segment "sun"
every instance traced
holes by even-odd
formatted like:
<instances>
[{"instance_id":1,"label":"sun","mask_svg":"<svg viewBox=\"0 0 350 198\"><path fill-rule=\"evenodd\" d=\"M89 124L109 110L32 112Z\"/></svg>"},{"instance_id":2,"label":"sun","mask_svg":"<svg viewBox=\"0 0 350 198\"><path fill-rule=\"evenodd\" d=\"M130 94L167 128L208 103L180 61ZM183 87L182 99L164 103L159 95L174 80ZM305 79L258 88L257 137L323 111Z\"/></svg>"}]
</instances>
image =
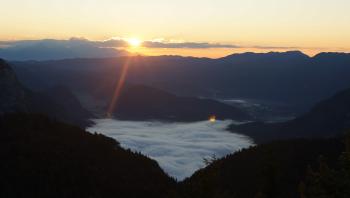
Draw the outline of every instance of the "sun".
<instances>
[{"instance_id":1,"label":"sun","mask_svg":"<svg viewBox=\"0 0 350 198\"><path fill-rule=\"evenodd\" d=\"M142 41L140 39L136 38L131 38L127 39L128 44L132 47L136 47L134 48L139 47L140 47L142 43Z\"/></svg>"}]
</instances>

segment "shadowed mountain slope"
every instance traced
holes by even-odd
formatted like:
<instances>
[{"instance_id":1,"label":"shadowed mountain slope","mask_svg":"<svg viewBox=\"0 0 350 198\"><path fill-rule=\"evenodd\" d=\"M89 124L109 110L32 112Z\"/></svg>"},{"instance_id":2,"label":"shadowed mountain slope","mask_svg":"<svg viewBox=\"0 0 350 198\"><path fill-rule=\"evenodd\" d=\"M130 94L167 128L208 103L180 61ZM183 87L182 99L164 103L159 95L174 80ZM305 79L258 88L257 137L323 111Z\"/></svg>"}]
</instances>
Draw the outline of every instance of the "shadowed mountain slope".
<instances>
[{"instance_id":1,"label":"shadowed mountain slope","mask_svg":"<svg viewBox=\"0 0 350 198\"><path fill-rule=\"evenodd\" d=\"M56 89L46 93L39 93L33 92L24 87L18 80L10 65L5 62L4 60L0 59L0 90L1 88L0 97L0 114L15 112L24 112L41 113L60 120L66 122L82 126L83 127L87 126L92 123L88 120L94 116L91 114L82 107L72 94L68 94L66 89L65 94Z\"/></svg>"},{"instance_id":2,"label":"shadowed mountain slope","mask_svg":"<svg viewBox=\"0 0 350 198\"><path fill-rule=\"evenodd\" d=\"M209 99L201 99L194 97L179 97L161 90L139 85L131 85L124 88L116 102L116 106L114 110L114 116L119 119L134 120L152 120L179 121L183 122L194 121L201 121L209 119L210 116L214 115L220 120L228 119L239 120L237 121L251 120L252 118L242 111L234 107Z\"/></svg>"},{"instance_id":3,"label":"shadowed mountain slope","mask_svg":"<svg viewBox=\"0 0 350 198\"><path fill-rule=\"evenodd\" d=\"M166 56L146 57L142 56L94 59L75 59L55 61L36 61L14 62L16 72L22 81L33 90L42 89L62 84L77 93L82 93L96 98L110 95L115 84L119 80L123 66L128 65L126 81L131 84L141 84L168 91L177 95L225 99L251 99L279 106L284 105L286 110L296 113L304 113L317 102L331 96L337 92L350 87L350 55L343 53L323 53L311 58L298 51L281 53L274 52L268 53L250 53L236 54L218 59L198 58L174 56Z\"/></svg>"},{"instance_id":4,"label":"shadowed mountain slope","mask_svg":"<svg viewBox=\"0 0 350 198\"><path fill-rule=\"evenodd\" d=\"M258 123L258 122L239 125L231 125L230 130L250 136L258 142L264 142L276 139L285 139L302 137L309 138L332 137L342 135L344 130L350 128L350 89L348 89L338 93L332 97L319 103L311 109L311 111L293 120L281 123Z\"/></svg>"}]
</instances>

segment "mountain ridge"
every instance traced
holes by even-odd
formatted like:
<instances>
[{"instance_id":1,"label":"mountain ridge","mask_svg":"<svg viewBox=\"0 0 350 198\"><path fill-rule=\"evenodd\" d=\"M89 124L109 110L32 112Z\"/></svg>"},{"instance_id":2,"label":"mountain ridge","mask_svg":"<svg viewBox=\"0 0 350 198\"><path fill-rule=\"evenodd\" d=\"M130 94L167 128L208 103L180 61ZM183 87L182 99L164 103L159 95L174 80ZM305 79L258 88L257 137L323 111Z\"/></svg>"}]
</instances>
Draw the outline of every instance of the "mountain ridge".
<instances>
[{"instance_id":1,"label":"mountain ridge","mask_svg":"<svg viewBox=\"0 0 350 198\"><path fill-rule=\"evenodd\" d=\"M350 128L350 89L346 89L336 94L330 98L317 103L309 112L290 121L279 123L264 123L258 122L239 125L232 125L228 128L234 132L245 134L251 137L260 143L281 139L296 138L323 138L334 137L343 135L344 131Z\"/></svg>"},{"instance_id":2,"label":"mountain ridge","mask_svg":"<svg viewBox=\"0 0 350 198\"><path fill-rule=\"evenodd\" d=\"M216 118L221 120L228 119L242 121L253 120L253 118L239 109L219 102L214 100L206 99L202 99L194 97L180 97L162 90L140 85L126 85L123 89L120 94L119 98L117 98L113 115L118 119L127 120L154 120L175 121L184 122L208 120L212 116L216 116Z\"/></svg>"},{"instance_id":3,"label":"mountain ridge","mask_svg":"<svg viewBox=\"0 0 350 198\"><path fill-rule=\"evenodd\" d=\"M26 88L20 83L10 65L4 60L0 59L0 90L1 88L0 97L0 114L13 113L19 112L26 113L41 113L61 120L72 124L76 124L80 126L85 127L93 123L89 119L93 118L93 115L88 112L89 111L84 110L82 106L76 104L80 102L75 101L74 105L69 108L65 108L64 100L75 100L73 95L66 95L65 99L58 95L47 94L38 92L34 92ZM76 112L80 112L79 116L77 116ZM69 111L73 111L72 113Z\"/></svg>"},{"instance_id":4,"label":"mountain ridge","mask_svg":"<svg viewBox=\"0 0 350 198\"><path fill-rule=\"evenodd\" d=\"M307 57L299 52L285 53L261 53L262 59L246 58L243 62L218 59L197 58L174 56L159 56L149 57L145 56L123 57L100 59L76 59L56 61L32 62L13 62L14 68L21 82L33 90L43 90L56 85L64 85L77 94L89 95L93 98L109 97L121 73L123 67L128 61L128 69L126 81L131 84L140 84L164 90L176 95L190 97L200 97L216 99L244 99L258 101L263 104L268 104L273 108L280 108L294 116L307 112L314 104L350 86L350 66L349 54L328 53L332 55L329 61L323 59L321 53L317 58ZM252 53L251 57L255 57L256 53ZM290 60L289 56L296 57Z\"/></svg>"}]
</instances>

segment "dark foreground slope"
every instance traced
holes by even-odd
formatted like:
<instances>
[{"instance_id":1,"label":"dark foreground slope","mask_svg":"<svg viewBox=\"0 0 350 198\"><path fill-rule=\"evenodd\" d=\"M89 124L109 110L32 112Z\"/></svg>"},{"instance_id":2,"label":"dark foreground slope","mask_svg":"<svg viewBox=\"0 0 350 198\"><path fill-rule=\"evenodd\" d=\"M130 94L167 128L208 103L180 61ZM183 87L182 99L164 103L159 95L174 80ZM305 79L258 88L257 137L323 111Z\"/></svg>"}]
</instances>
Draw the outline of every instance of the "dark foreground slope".
<instances>
[{"instance_id":1,"label":"dark foreground slope","mask_svg":"<svg viewBox=\"0 0 350 198\"><path fill-rule=\"evenodd\" d=\"M156 162L146 157L121 148L116 141L99 134L91 134L76 127L60 123L41 116L18 114L16 115L0 116L0 197L23 197L30 198L49 197L53 198L101 197L154 197L164 198L173 188L176 183L162 171Z\"/></svg>"},{"instance_id":2,"label":"dark foreground slope","mask_svg":"<svg viewBox=\"0 0 350 198\"><path fill-rule=\"evenodd\" d=\"M258 122L241 125L234 125L230 126L230 130L247 135L253 138L256 142L260 143L278 139L286 139L302 137L309 138L332 137L337 136L342 134L344 130L350 128L350 89L348 89L338 93L332 97L319 103L306 114L293 120L282 123L258 123Z\"/></svg>"},{"instance_id":3,"label":"dark foreground slope","mask_svg":"<svg viewBox=\"0 0 350 198\"><path fill-rule=\"evenodd\" d=\"M61 115L56 117L58 117L63 121L77 125L83 127L92 125L93 123L90 118L95 118L96 116L92 113L85 109L77 98L67 87L61 86L56 86L42 92L42 96L46 98L52 103L51 105L57 106L55 107L60 109L55 111L57 112L61 112ZM48 115L52 114L53 110L50 110L50 112L47 112ZM49 107L46 109L50 109Z\"/></svg>"},{"instance_id":4,"label":"dark foreground slope","mask_svg":"<svg viewBox=\"0 0 350 198\"><path fill-rule=\"evenodd\" d=\"M202 99L194 97L180 97L161 90L145 86L135 85L133 86L128 86L122 91L120 96L116 101L116 105L114 111L114 116L119 119L134 120L151 120L149 119L172 121L180 121L184 122L189 121L198 121L207 120L211 115L215 115L219 119L231 119L240 121L245 120L252 120L250 116L239 109L219 102L214 100L206 99Z\"/></svg>"},{"instance_id":5,"label":"dark foreground slope","mask_svg":"<svg viewBox=\"0 0 350 198\"><path fill-rule=\"evenodd\" d=\"M280 198L299 198L299 185L306 181L306 193L320 192L313 186L319 186L317 175L312 174L311 180L307 178L308 167L317 170L319 156L323 156L330 168L336 168L338 159L344 149L344 145L340 139L302 140L290 140L270 143L249 148L215 161L207 167L197 172L191 177L179 184L165 174L160 168L156 162L142 155L121 148L117 141L98 134L90 134L76 127L57 122L42 116L19 114L14 115L0 116L0 197L21 197L30 198L51 197L56 198L97 197L106 198L110 197L131 198L145 197L160 198L218 198L235 197L246 198L257 197ZM322 186L328 182L330 178L322 178ZM345 177L342 181L350 183L349 177ZM320 189L334 189L326 187ZM344 193L341 197L347 197Z\"/></svg>"},{"instance_id":6,"label":"dark foreground slope","mask_svg":"<svg viewBox=\"0 0 350 198\"><path fill-rule=\"evenodd\" d=\"M16 112L39 113L44 114L53 118L56 118L62 121L84 127L93 124L88 120L94 117L93 115L84 109L76 99L75 96L68 91L61 88L59 89L52 89L49 91L41 93L34 92L24 87L18 80L10 65L0 58L0 115L6 113Z\"/></svg>"},{"instance_id":7,"label":"dark foreground slope","mask_svg":"<svg viewBox=\"0 0 350 198\"><path fill-rule=\"evenodd\" d=\"M328 140L295 140L276 142L257 146L226 157L216 161L208 167L197 172L190 178L183 182L182 197L195 198L227 198L231 197L248 198L299 198L298 186L305 178L309 166L317 170L320 155L324 156L331 167L336 166L338 158L341 153L344 149L342 142L336 139L330 139Z\"/></svg>"}]
</instances>

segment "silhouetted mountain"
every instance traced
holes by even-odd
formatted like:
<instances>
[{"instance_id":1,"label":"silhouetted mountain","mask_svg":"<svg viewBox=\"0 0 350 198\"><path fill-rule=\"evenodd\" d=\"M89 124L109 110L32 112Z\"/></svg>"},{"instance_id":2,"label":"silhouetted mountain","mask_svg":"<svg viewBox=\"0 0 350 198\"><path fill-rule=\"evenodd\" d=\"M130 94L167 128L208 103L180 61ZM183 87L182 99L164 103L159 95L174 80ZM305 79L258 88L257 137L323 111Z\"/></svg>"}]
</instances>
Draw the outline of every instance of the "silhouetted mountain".
<instances>
[{"instance_id":1,"label":"silhouetted mountain","mask_svg":"<svg viewBox=\"0 0 350 198\"><path fill-rule=\"evenodd\" d=\"M72 120L72 123L78 123L84 120L85 120L86 125L92 124L92 122L88 120L95 117L95 116L84 108L81 104L77 98L67 87L61 86L56 86L43 92L43 94L58 106L61 108L61 111L70 113L69 114L65 116L69 118L69 120Z\"/></svg>"},{"instance_id":2,"label":"silhouetted mountain","mask_svg":"<svg viewBox=\"0 0 350 198\"><path fill-rule=\"evenodd\" d=\"M310 167L314 168L318 166L318 160L321 155L329 162L330 167L336 166L339 155L345 150L341 140L337 139L330 139L328 140L294 140L275 142L250 148L226 157L215 161L207 167L198 171L190 178L184 181L182 191L183 195L180 197L189 198L212 198L217 197L224 198L228 197L251 198L256 197L281 198L300 198L299 186L300 182L304 180L306 173Z\"/></svg>"},{"instance_id":3,"label":"silhouetted mountain","mask_svg":"<svg viewBox=\"0 0 350 198\"><path fill-rule=\"evenodd\" d=\"M347 61L350 61L350 57L348 53L328 53L324 52L316 55L313 59L319 62L332 62L336 61L338 62L337 64L341 63L345 64L349 62Z\"/></svg>"},{"instance_id":4,"label":"silhouetted mountain","mask_svg":"<svg viewBox=\"0 0 350 198\"><path fill-rule=\"evenodd\" d=\"M198 121L207 120L211 115L215 115L219 119L231 119L240 121L247 120L251 120L252 118L237 108L209 99L201 99L193 97L179 97L161 90L143 86L127 86L121 93L120 97L116 101L116 106L114 112L114 116L119 119L134 120L149 120L153 119L157 120L180 121Z\"/></svg>"},{"instance_id":5,"label":"silhouetted mountain","mask_svg":"<svg viewBox=\"0 0 350 198\"><path fill-rule=\"evenodd\" d=\"M4 60L0 59L0 102L1 100L0 107L0 114L2 114L6 112L27 111L28 111L29 98L27 93L28 91L24 89L17 79L15 74L10 67Z\"/></svg>"},{"instance_id":6,"label":"silhouetted mountain","mask_svg":"<svg viewBox=\"0 0 350 198\"><path fill-rule=\"evenodd\" d=\"M220 159L216 159L207 167L196 172L193 176L178 184L161 170L156 162L140 154L121 148L118 142L112 139L96 133L92 134L76 127L55 121L44 116L24 114L13 114L0 117L0 156L2 160L0 164L0 197L7 197L109 197L120 197L124 198L151 197L212 198L239 197L243 198L260 197L274 197L297 198L302 190L299 184L305 180L310 168L317 169L319 156L323 156L330 168L337 167L340 154L344 151L345 147L340 139L298 140L281 141L252 147Z\"/></svg>"},{"instance_id":7,"label":"silhouetted mountain","mask_svg":"<svg viewBox=\"0 0 350 198\"><path fill-rule=\"evenodd\" d=\"M229 129L235 132L246 134L254 139L258 142L264 142L276 139L284 139L300 137L310 138L331 137L341 135L345 129L350 128L350 89L338 93L329 99L319 103L306 114L293 120L281 123L251 123L240 125L232 125Z\"/></svg>"},{"instance_id":8,"label":"silhouetted mountain","mask_svg":"<svg viewBox=\"0 0 350 198\"><path fill-rule=\"evenodd\" d=\"M110 95L119 77L124 66L128 66L126 82L136 84L141 84L165 90L178 95L225 99L251 99L282 108L299 114L307 111L317 102L331 96L337 92L350 87L350 54L330 53L323 53L311 58L298 51L281 53L251 53L237 54L218 59L198 58L171 56L145 57L141 56L98 59L81 59L54 61L42 61L14 62L16 72L21 80L32 89L42 89L59 84L66 86L78 94L89 95L93 98L104 97Z\"/></svg>"},{"instance_id":9,"label":"silhouetted mountain","mask_svg":"<svg viewBox=\"0 0 350 198\"><path fill-rule=\"evenodd\" d=\"M254 53L250 52L239 54L233 54L222 58L219 60L225 61L229 61L238 63L249 62L253 63L254 62L260 62L260 61L273 63L275 61L279 61L283 62L290 61L298 61L305 60L309 59L309 57L303 53L299 51L290 51L286 52L279 52L259 53Z\"/></svg>"},{"instance_id":10,"label":"silhouetted mountain","mask_svg":"<svg viewBox=\"0 0 350 198\"><path fill-rule=\"evenodd\" d=\"M88 120L94 117L82 107L72 94L67 93L67 91L63 92L58 90L52 90L48 93L36 93L29 90L22 86L20 82L17 79L15 74L7 63L0 58L0 90L1 88L0 97L0 114L15 112L26 112L41 113L68 123L76 124L83 127L93 123Z\"/></svg>"},{"instance_id":11,"label":"silhouetted mountain","mask_svg":"<svg viewBox=\"0 0 350 198\"><path fill-rule=\"evenodd\" d=\"M156 162L142 155L121 148L117 141L99 134L91 134L77 127L57 122L43 116L20 114L14 114L0 117L0 156L1 160L0 167L0 197L25 197L29 198L48 197L54 198L101 197L118 197L127 198L148 197L161 198L168 197L175 188L175 181L167 176L161 169Z\"/></svg>"}]
</instances>

